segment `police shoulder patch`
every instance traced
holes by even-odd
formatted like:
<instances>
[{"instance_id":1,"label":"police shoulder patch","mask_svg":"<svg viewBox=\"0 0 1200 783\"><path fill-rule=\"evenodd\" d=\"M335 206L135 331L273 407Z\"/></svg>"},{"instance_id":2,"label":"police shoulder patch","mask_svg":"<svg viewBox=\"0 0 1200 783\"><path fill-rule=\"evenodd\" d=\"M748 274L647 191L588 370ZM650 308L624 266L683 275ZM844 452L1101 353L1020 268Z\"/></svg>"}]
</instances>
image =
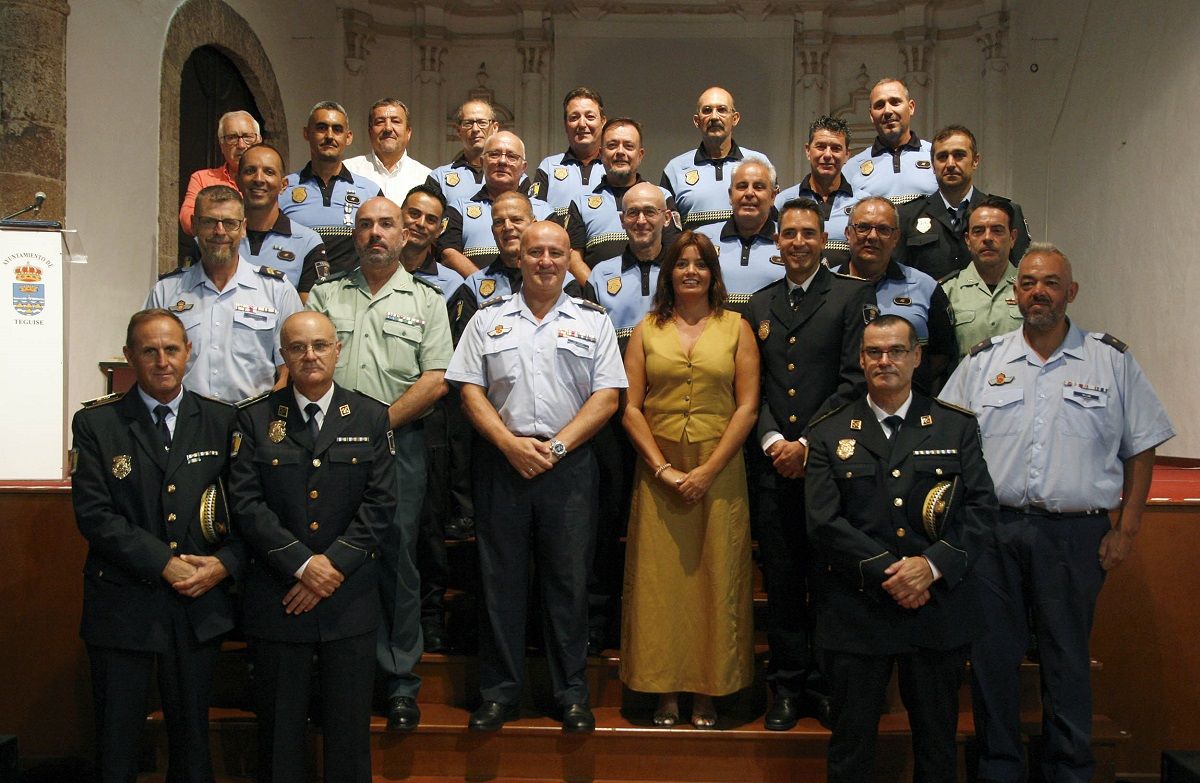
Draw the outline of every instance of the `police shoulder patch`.
<instances>
[{"instance_id":1,"label":"police shoulder patch","mask_svg":"<svg viewBox=\"0 0 1200 783\"><path fill-rule=\"evenodd\" d=\"M579 297L571 297L572 301L578 305L583 307L603 314L607 313L606 308L601 305Z\"/></svg>"},{"instance_id":2,"label":"police shoulder patch","mask_svg":"<svg viewBox=\"0 0 1200 783\"><path fill-rule=\"evenodd\" d=\"M263 265L257 271L257 273L263 276L281 280L285 279L285 274L281 271L271 267Z\"/></svg>"},{"instance_id":3,"label":"police shoulder patch","mask_svg":"<svg viewBox=\"0 0 1200 783\"><path fill-rule=\"evenodd\" d=\"M257 395L253 396L240 401L234 404L239 409L244 409L254 404L262 401L269 397L272 392L269 390Z\"/></svg>"},{"instance_id":4,"label":"police shoulder patch","mask_svg":"<svg viewBox=\"0 0 1200 783\"><path fill-rule=\"evenodd\" d=\"M989 337L973 345L969 350L969 355L973 357L983 352L991 349L994 345L993 338Z\"/></svg>"},{"instance_id":5,"label":"police shoulder patch","mask_svg":"<svg viewBox=\"0 0 1200 783\"><path fill-rule=\"evenodd\" d=\"M1103 343L1113 348L1122 354L1127 351L1128 345L1110 334L1106 333L1101 334L1093 333L1093 336L1095 336Z\"/></svg>"},{"instance_id":6,"label":"police shoulder patch","mask_svg":"<svg viewBox=\"0 0 1200 783\"><path fill-rule=\"evenodd\" d=\"M83 408L92 408L102 406L116 401L122 398L123 395L118 393L114 393L83 402L81 404Z\"/></svg>"},{"instance_id":7,"label":"police shoulder patch","mask_svg":"<svg viewBox=\"0 0 1200 783\"><path fill-rule=\"evenodd\" d=\"M413 275L413 279L418 283L422 284L430 288L440 296L444 295L441 287L432 281L422 276L417 275Z\"/></svg>"},{"instance_id":8,"label":"police shoulder patch","mask_svg":"<svg viewBox=\"0 0 1200 783\"><path fill-rule=\"evenodd\" d=\"M977 414L971 410L940 399L935 397L933 401L943 407L963 414L975 418Z\"/></svg>"}]
</instances>

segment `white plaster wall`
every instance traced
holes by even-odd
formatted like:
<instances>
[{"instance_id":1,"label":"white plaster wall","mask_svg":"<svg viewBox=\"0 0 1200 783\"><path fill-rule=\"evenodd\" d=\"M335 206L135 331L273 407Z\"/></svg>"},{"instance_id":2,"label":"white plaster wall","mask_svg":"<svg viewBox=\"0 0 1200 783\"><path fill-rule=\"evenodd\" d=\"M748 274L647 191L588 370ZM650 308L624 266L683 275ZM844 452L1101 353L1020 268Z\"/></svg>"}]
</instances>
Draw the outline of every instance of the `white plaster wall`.
<instances>
[{"instance_id":1,"label":"white plaster wall","mask_svg":"<svg viewBox=\"0 0 1200 783\"><path fill-rule=\"evenodd\" d=\"M1010 96L1014 194L1045 238L1061 246L1072 259L1081 293L1070 311L1082 328L1110 332L1128 343L1161 396L1179 434L1159 453L1193 457L1200 453L1200 425L1193 413L1200 381L1200 366L1192 359L1192 294L1200 283L1194 233L1200 185L1188 140L1200 114L1200 19L1193 0L1148 0L1135 4L1114 0L1094 0L1088 3L1048 3L1020 0L1013 12Z\"/></svg>"}]
</instances>

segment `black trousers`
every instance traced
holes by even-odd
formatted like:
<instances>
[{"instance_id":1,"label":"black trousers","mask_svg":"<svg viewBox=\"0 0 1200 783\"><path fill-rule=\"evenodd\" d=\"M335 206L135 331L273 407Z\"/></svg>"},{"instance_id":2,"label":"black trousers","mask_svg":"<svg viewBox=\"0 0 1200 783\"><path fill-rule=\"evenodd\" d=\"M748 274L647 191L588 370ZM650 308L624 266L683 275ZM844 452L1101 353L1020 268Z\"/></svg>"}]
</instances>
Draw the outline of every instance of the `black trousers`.
<instances>
[{"instance_id":1,"label":"black trousers","mask_svg":"<svg viewBox=\"0 0 1200 783\"><path fill-rule=\"evenodd\" d=\"M166 781L170 783L212 783L213 774L209 750L208 719L214 667L220 647L220 639L201 643L196 641L182 603L171 602L169 643L166 652L159 654L88 645L96 719L98 755L102 783L134 783L139 772L141 740L147 717L147 697L155 669L167 728L169 760Z\"/></svg>"},{"instance_id":2,"label":"black trousers","mask_svg":"<svg viewBox=\"0 0 1200 783\"><path fill-rule=\"evenodd\" d=\"M421 622L441 625L444 596L448 580L448 562L444 533L444 523L455 515L451 484L453 478L450 440L449 417L458 407L456 403L451 410L445 397L436 403L423 421L426 447L427 484L422 508L416 550L416 563L420 580Z\"/></svg>"},{"instance_id":3,"label":"black trousers","mask_svg":"<svg viewBox=\"0 0 1200 783\"><path fill-rule=\"evenodd\" d=\"M370 756L370 716L375 663L376 632L324 642L284 642L254 638L250 641L255 670L255 688L258 707L259 759L258 780L262 783L291 783L310 779L306 767L306 733L314 657L317 665L317 680L320 693L324 770L324 780L330 783L370 783L372 778Z\"/></svg>"},{"instance_id":4,"label":"black trousers","mask_svg":"<svg viewBox=\"0 0 1200 783\"><path fill-rule=\"evenodd\" d=\"M635 469L638 457L615 414L591 441L598 468L598 490L596 540L588 581L589 634L599 638L609 638L619 626L620 591L623 581L624 561L620 540L627 528Z\"/></svg>"},{"instance_id":5,"label":"black trousers","mask_svg":"<svg viewBox=\"0 0 1200 783\"><path fill-rule=\"evenodd\" d=\"M562 706L589 701L585 677L587 634L587 581L595 537L597 467L590 446L586 444L568 454L553 469L531 480L520 476L497 449L482 441L474 456L476 526L484 609L480 638L480 692L484 699L512 705L520 700L525 666L525 635L530 564L534 565L542 602L545 649L556 702Z\"/></svg>"},{"instance_id":6,"label":"black trousers","mask_svg":"<svg viewBox=\"0 0 1200 783\"><path fill-rule=\"evenodd\" d=\"M956 783L956 738L959 689L962 681L967 651L966 646L949 650L924 649L896 655L866 655L836 651L824 651L824 670L831 684L834 713L834 723L828 754L827 778L832 783L859 783L872 779L879 720L885 705L886 691L894 666L898 664L900 693L909 715L915 764L914 780L920 783Z\"/></svg>"},{"instance_id":7,"label":"black trousers","mask_svg":"<svg viewBox=\"0 0 1200 783\"><path fill-rule=\"evenodd\" d=\"M1052 783L1091 781L1096 766L1091 748L1092 704L1088 645L1097 598L1106 576L1098 561L1099 542L1112 525L1107 515L1051 519L1002 510L994 539L977 564L983 612L988 621L985 635L972 646L972 696L980 750L979 779L1003 783L1024 780L1024 750L1020 731L1019 668L1028 647L1030 614L1038 637L1043 711L1043 779Z\"/></svg>"}]
</instances>

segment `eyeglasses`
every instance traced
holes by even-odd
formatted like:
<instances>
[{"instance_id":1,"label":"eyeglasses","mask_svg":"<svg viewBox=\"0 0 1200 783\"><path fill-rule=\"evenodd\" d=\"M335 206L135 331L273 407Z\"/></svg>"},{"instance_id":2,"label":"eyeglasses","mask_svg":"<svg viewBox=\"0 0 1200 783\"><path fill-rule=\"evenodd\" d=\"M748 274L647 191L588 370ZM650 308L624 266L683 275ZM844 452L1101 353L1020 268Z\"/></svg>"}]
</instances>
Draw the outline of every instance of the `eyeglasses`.
<instances>
[{"instance_id":1,"label":"eyeglasses","mask_svg":"<svg viewBox=\"0 0 1200 783\"><path fill-rule=\"evenodd\" d=\"M458 127L464 130L475 128L485 129L496 121L493 119L467 119L465 118L458 121Z\"/></svg>"},{"instance_id":2,"label":"eyeglasses","mask_svg":"<svg viewBox=\"0 0 1200 783\"><path fill-rule=\"evenodd\" d=\"M898 229L892 226L872 224L868 223L852 223L851 226L859 238L865 238L869 236L872 231L875 231L881 239L889 239Z\"/></svg>"},{"instance_id":3,"label":"eyeglasses","mask_svg":"<svg viewBox=\"0 0 1200 783\"><path fill-rule=\"evenodd\" d=\"M258 142L260 138L258 134L227 134L221 136L219 140L222 144L229 145L233 145L242 142L250 145Z\"/></svg>"},{"instance_id":4,"label":"eyeglasses","mask_svg":"<svg viewBox=\"0 0 1200 783\"><path fill-rule=\"evenodd\" d=\"M294 357L301 357L307 354L311 350L316 356L323 356L328 354L334 347L335 343L327 341L317 341L310 344L302 343L292 343L282 347L283 352Z\"/></svg>"},{"instance_id":5,"label":"eyeglasses","mask_svg":"<svg viewBox=\"0 0 1200 783\"><path fill-rule=\"evenodd\" d=\"M484 157L491 162L498 162L502 159L512 163L518 163L524 159L523 156L513 152L498 150L492 150L484 153Z\"/></svg>"},{"instance_id":6,"label":"eyeglasses","mask_svg":"<svg viewBox=\"0 0 1200 783\"><path fill-rule=\"evenodd\" d=\"M654 207L647 207L645 208L631 208L624 210L624 215L631 220L635 221L641 217L652 221L664 212Z\"/></svg>"},{"instance_id":7,"label":"eyeglasses","mask_svg":"<svg viewBox=\"0 0 1200 783\"><path fill-rule=\"evenodd\" d=\"M873 361L878 361L882 359L884 355L889 355L893 361L901 361L914 350L912 348L900 346L893 346L889 348L870 347L862 349L863 354Z\"/></svg>"},{"instance_id":8,"label":"eyeglasses","mask_svg":"<svg viewBox=\"0 0 1200 783\"><path fill-rule=\"evenodd\" d=\"M229 218L221 219L205 216L197 216L193 221L195 226L202 230L209 231L214 230L219 223L226 232L234 232L245 222L245 218L237 219Z\"/></svg>"}]
</instances>

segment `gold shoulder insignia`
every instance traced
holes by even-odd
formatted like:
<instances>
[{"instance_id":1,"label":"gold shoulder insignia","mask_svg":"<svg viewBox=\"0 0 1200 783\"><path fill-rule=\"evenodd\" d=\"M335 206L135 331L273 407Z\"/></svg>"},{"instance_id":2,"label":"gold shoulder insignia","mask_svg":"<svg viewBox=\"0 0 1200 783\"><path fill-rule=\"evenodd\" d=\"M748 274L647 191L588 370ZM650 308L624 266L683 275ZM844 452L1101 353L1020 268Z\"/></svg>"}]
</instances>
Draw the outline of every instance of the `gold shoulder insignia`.
<instances>
[{"instance_id":1,"label":"gold shoulder insignia","mask_svg":"<svg viewBox=\"0 0 1200 783\"><path fill-rule=\"evenodd\" d=\"M976 413L971 410L945 401L938 398L934 398L934 402L948 409L956 411L974 418L976 417Z\"/></svg>"},{"instance_id":2,"label":"gold shoulder insignia","mask_svg":"<svg viewBox=\"0 0 1200 783\"><path fill-rule=\"evenodd\" d=\"M112 393L98 398L82 402L81 404L83 408L90 408L102 406L119 400L124 395L117 393Z\"/></svg>"},{"instance_id":3,"label":"gold shoulder insignia","mask_svg":"<svg viewBox=\"0 0 1200 783\"><path fill-rule=\"evenodd\" d=\"M258 274L280 280L285 279L285 274L281 271L268 266L261 266L258 270Z\"/></svg>"}]
</instances>

